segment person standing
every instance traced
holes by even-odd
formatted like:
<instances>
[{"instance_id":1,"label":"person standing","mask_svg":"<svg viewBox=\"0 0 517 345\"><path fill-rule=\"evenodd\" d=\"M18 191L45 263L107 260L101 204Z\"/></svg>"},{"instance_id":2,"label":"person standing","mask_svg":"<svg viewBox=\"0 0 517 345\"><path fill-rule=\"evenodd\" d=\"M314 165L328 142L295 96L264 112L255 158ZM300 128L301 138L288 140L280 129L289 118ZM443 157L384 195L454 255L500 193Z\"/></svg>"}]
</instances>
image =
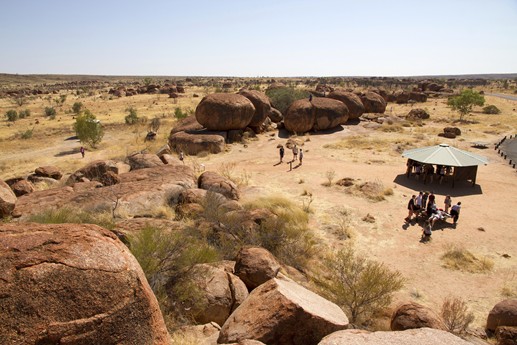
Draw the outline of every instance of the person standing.
<instances>
[{"instance_id":1,"label":"person standing","mask_svg":"<svg viewBox=\"0 0 517 345\"><path fill-rule=\"evenodd\" d=\"M184 161L184 155L183 151L180 151L179 154L179 160L184 164L185 164Z\"/></svg>"},{"instance_id":2,"label":"person standing","mask_svg":"<svg viewBox=\"0 0 517 345\"><path fill-rule=\"evenodd\" d=\"M410 221L413 214L414 214L416 202L416 195L412 195L412 197L408 203L408 207L407 205L408 211L408 216L404 219L408 222Z\"/></svg>"},{"instance_id":3,"label":"person standing","mask_svg":"<svg viewBox=\"0 0 517 345\"><path fill-rule=\"evenodd\" d=\"M280 161L282 164L283 160L283 159L285 152L283 145L282 144L279 148Z\"/></svg>"},{"instance_id":4,"label":"person standing","mask_svg":"<svg viewBox=\"0 0 517 345\"><path fill-rule=\"evenodd\" d=\"M298 164L302 165L303 157L304 156L303 151L304 150L300 149L299 154L299 161L300 163Z\"/></svg>"},{"instance_id":5,"label":"person standing","mask_svg":"<svg viewBox=\"0 0 517 345\"><path fill-rule=\"evenodd\" d=\"M453 224L456 224L458 220L460 212L461 206L461 202L456 203L458 204L452 206L451 211L451 213L450 213L453 218Z\"/></svg>"},{"instance_id":6,"label":"person standing","mask_svg":"<svg viewBox=\"0 0 517 345\"><path fill-rule=\"evenodd\" d=\"M430 204L435 204L435 196L433 191L432 190L428 198Z\"/></svg>"},{"instance_id":7,"label":"person standing","mask_svg":"<svg viewBox=\"0 0 517 345\"><path fill-rule=\"evenodd\" d=\"M80 147L80 152L82 156L83 159L85 156L85 150L83 146Z\"/></svg>"},{"instance_id":8,"label":"person standing","mask_svg":"<svg viewBox=\"0 0 517 345\"><path fill-rule=\"evenodd\" d=\"M427 201L429 196L429 192L427 191L423 194L422 201L422 207L424 210L427 206Z\"/></svg>"},{"instance_id":9,"label":"person standing","mask_svg":"<svg viewBox=\"0 0 517 345\"><path fill-rule=\"evenodd\" d=\"M299 150L296 144L295 144L292 149L293 155L293 161L296 161L298 157L298 152Z\"/></svg>"},{"instance_id":10,"label":"person standing","mask_svg":"<svg viewBox=\"0 0 517 345\"><path fill-rule=\"evenodd\" d=\"M423 192L421 191L420 190L419 194L416 199L416 206L415 210L419 210L422 209L423 205Z\"/></svg>"},{"instance_id":11,"label":"person standing","mask_svg":"<svg viewBox=\"0 0 517 345\"><path fill-rule=\"evenodd\" d=\"M445 198L444 203L444 207L445 205L444 209L446 213L449 213L449 208L450 208L452 203L451 198L450 194L449 196L448 194Z\"/></svg>"}]
</instances>

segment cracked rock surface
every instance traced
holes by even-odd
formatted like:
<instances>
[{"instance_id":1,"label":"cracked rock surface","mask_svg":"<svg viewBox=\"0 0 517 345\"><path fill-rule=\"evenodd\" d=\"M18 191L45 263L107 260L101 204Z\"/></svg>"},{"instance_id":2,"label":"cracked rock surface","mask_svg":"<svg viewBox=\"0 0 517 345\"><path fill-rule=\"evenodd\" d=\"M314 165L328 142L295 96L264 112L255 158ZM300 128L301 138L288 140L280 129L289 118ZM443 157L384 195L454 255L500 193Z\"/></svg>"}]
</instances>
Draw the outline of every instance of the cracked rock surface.
<instances>
[{"instance_id":1,"label":"cracked rock surface","mask_svg":"<svg viewBox=\"0 0 517 345\"><path fill-rule=\"evenodd\" d=\"M12 344L167 344L168 334L157 302L137 261L113 233L94 225L56 224L47 225L27 223L0 225L0 333L3 343Z\"/></svg>"}]
</instances>

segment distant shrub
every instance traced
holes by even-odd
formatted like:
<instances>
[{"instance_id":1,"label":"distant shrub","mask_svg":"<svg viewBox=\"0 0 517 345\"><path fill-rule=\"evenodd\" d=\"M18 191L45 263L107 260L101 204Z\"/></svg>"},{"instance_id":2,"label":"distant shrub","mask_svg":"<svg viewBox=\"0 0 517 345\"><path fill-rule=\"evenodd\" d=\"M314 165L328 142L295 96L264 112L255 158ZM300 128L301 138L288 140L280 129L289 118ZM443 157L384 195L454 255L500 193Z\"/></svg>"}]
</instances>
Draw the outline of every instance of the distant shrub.
<instances>
[{"instance_id":1,"label":"distant shrub","mask_svg":"<svg viewBox=\"0 0 517 345\"><path fill-rule=\"evenodd\" d=\"M137 111L134 107L130 107L125 110L129 113L127 114L129 115L125 116L125 123L129 125L133 125L137 123L139 119L137 112Z\"/></svg>"},{"instance_id":2,"label":"distant shrub","mask_svg":"<svg viewBox=\"0 0 517 345\"><path fill-rule=\"evenodd\" d=\"M405 281L400 272L392 270L382 263L370 260L363 256L356 255L351 246L346 247L328 257L326 261L325 271L321 277L316 277L317 282L323 287L323 292L336 303L347 311L347 315L352 323L364 322L370 319L373 314L389 306L392 300L393 293L399 290L403 287Z\"/></svg>"},{"instance_id":3,"label":"distant shrub","mask_svg":"<svg viewBox=\"0 0 517 345\"><path fill-rule=\"evenodd\" d=\"M83 109L83 103L81 102L75 102L72 107L72 110L76 115L80 114Z\"/></svg>"},{"instance_id":4,"label":"distant shrub","mask_svg":"<svg viewBox=\"0 0 517 345\"><path fill-rule=\"evenodd\" d=\"M494 265L493 261L488 258L479 258L464 248L457 246L450 246L447 250L442 256L441 258L444 263L444 267L451 269L456 270L466 271L472 273L480 273L487 272L491 271Z\"/></svg>"},{"instance_id":5,"label":"distant shrub","mask_svg":"<svg viewBox=\"0 0 517 345\"><path fill-rule=\"evenodd\" d=\"M20 111L18 115L20 119L22 119L30 116L31 113L29 109L25 109L25 110Z\"/></svg>"},{"instance_id":6,"label":"distant shrub","mask_svg":"<svg viewBox=\"0 0 517 345\"><path fill-rule=\"evenodd\" d=\"M45 115L46 116L52 119L54 119L57 113L54 107L45 107L44 111Z\"/></svg>"},{"instance_id":7,"label":"distant shrub","mask_svg":"<svg viewBox=\"0 0 517 345\"><path fill-rule=\"evenodd\" d=\"M32 138L33 134L34 127L33 129L29 129L23 132L22 131L20 135L21 139L22 139L26 140Z\"/></svg>"},{"instance_id":8,"label":"distant shrub","mask_svg":"<svg viewBox=\"0 0 517 345\"><path fill-rule=\"evenodd\" d=\"M174 113L174 117L178 120L184 119L185 118L189 116L189 115L187 111L184 112L180 107L176 107Z\"/></svg>"},{"instance_id":9,"label":"distant shrub","mask_svg":"<svg viewBox=\"0 0 517 345\"><path fill-rule=\"evenodd\" d=\"M7 118L7 121L14 122L17 120L18 120L18 115L17 111L13 110L10 110L5 113L5 117Z\"/></svg>"},{"instance_id":10,"label":"distant shrub","mask_svg":"<svg viewBox=\"0 0 517 345\"><path fill-rule=\"evenodd\" d=\"M297 100L309 97L309 92L305 90L301 90L293 88L282 88L270 89L266 91L266 95L270 98L273 107L277 109L284 114L292 103Z\"/></svg>"},{"instance_id":11,"label":"distant shrub","mask_svg":"<svg viewBox=\"0 0 517 345\"><path fill-rule=\"evenodd\" d=\"M494 105L488 105L483 108L483 113L486 114L500 114L501 112L499 108Z\"/></svg>"}]
</instances>

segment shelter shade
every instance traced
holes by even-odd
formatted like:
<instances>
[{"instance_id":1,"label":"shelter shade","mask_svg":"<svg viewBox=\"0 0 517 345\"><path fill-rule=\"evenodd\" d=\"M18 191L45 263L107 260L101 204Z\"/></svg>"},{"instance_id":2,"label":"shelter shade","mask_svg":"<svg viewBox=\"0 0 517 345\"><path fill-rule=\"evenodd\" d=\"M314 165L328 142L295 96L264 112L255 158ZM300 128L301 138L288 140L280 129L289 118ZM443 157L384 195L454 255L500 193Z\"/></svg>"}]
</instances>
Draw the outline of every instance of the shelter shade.
<instances>
[{"instance_id":1,"label":"shelter shade","mask_svg":"<svg viewBox=\"0 0 517 345\"><path fill-rule=\"evenodd\" d=\"M484 164L488 164L488 159L482 156L466 151L455 148L446 144L441 144L439 145L403 151L403 157L422 163L441 165L456 167L463 167L476 166Z\"/></svg>"}]
</instances>

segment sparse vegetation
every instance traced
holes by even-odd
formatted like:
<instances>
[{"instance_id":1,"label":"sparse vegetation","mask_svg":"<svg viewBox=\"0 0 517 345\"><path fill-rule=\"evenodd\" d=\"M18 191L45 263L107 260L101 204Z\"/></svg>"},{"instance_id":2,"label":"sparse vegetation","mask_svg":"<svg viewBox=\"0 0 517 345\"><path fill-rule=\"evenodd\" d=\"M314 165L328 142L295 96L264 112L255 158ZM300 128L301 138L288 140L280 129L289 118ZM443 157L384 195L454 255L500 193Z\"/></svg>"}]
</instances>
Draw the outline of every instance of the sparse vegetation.
<instances>
[{"instance_id":1,"label":"sparse vegetation","mask_svg":"<svg viewBox=\"0 0 517 345\"><path fill-rule=\"evenodd\" d=\"M391 270L382 263L370 260L363 256L357 255L351 245L345 247L341 250L331 255L327 258L325 268L327 271L325 276L315 278L323 288L323 292L336 303L347 310L347 315L352 323L363 323L370 319L373 314L390 305L394 293L402 288L405 281L400 272Z\"/></svg>"},{"instance_id":2,"label":"sparse vegetation","mask_svg":"<svg viewBox=\"0 0 517 345\"><path fill-rule=\"evenodd\" d=\"M335 170L331 169L330 169L328 170L327 170L325 175L327 179L327 181L324 185L329 187L332 186L333 181L336 175L336 174Z\"/></svg>"},{"instance_id":3,"label":"sparse vegetation","mask_svg":"<svg viewBox=\"0 0 517 345\"><path fill-rule=\"evenodd\" d=\"M50 118L50 119L54 119L57 113L54 107L45 107L44 111L45 115L46 116Z\"/></svg>"},{"instance_id":4,"label":"sparse vegetation","mask_svg":"<svg viewBox=\"0 0 517 345\"><path fill-rule=\"evenodd\" d=\"M72 110L74 114L79 115L82 111L84 107L83 103L81 102L75 102L72 107Z\"/></svg>"},{"instance_id":5,"label":"sparse vegetation","mask_svg":"<svg viewBox=\"0 0 517 345\"><path fill-rule=\"evenodd\" d=\"M488 258L479 258L466 249L462 247L456 246L450 246L442 256L443 266L450 269L457 270L466 271L472 273L482 273L491 271L494 265L493 261Z\"/></svg>"},{"instance_id":6,"label":"sparse vegetation","mask_svg":"<svg viewBox=\"0 0 517 345\"><path fill-rule=\"evenodd\" d=\"M27 109L19 111L18 115L20 119L27 118L25 117L30 117L31 113L29 109Z\"/></svg>"},{"instance_id":7,"label":"sparse vegetation","mask_svg":"<svg viewBox=\"0 0 517 345\"><path fill-rule=\"evenodd\" d=\"M464 300L458 297L447 297L443 302L441 309L441 316L448 331L452 333L459 334L463 334L467 331L468 327L474 320L474 314L468 310L467 306Z\"/></svg>"},{"instance_id":8,"label":"sparse vegetation","mask_svg":"<svg viewBox=\"0 0 517 345\"><path fill-rule=\"evenodd\" d=\"M13 110L10 110L5 113L5 118L6 116L7 121L14 122L17 120L18 120L18 115L17 111Z\"/></svg>"},{"instance_id":9,"label":"sparse vegetation","mask_svg":"<svg viewBox=\"0 0 517 345\"><path fill-rule=\"evenodd\" d=\"M67 223L84 224L95 224L110 230L114 229L115 225L112 220L109 213L98 213L100 212L91 213L83 210L66 207L58 209L50 209L37 214L35 214L29 217L29 221L42 224L63 224Z\"/></svg>"},{"instance_id":10,"label":"sparse vegetation","mask_svg":"<svg viewBox=\"0 0 517 345\"><path fill-rule=\"evenodd\" d=\"M174 111L174 117L178 120L184 119L185 118L189 116L189 112L187 111L183 111L180 107L176 107Z\"/></svg>"},{"instance_id":11,"label":"sparse vegetation","mask_svg":"<svg viewBox=\"0 0 517 345\"><path fill-rule=\"evenodd\" d=\"M128 114L125 118L125 123L129 125L133 125L137 123L139 119L137 112L137 111L134 107L130 107L125 110L129 113Z\"/></svg>"},{"instance_id":12,"label":"sparse vegetation","mask_svg":"<svg viewBox=\"0 0 517 345\"><path fill-rule=\"evenodd\" d=\"M446 105L450 106L454 110L460 112L460 121L463 121L463 117L471 112L474 106L483 106L485 102L484 96L475 91L471 89L465 89L459 94L461 95L450 97Z\"/></svg>"},{"instance_id":13,"label":"sparse vegetation","mask_svg":"<svg viewBox=\"0 0 517 345\"><path fill-rule=\"evenodd\" d=\"M500 114L501 112L499 108L497 106L493 105L488 105L483 108L483 113L486 114Z\"/></svg>"},{"instance_id":14,"label":"sparse vegetation","mask_svg":"<svg viewBox=\"0 0 517 345\"><path fill-rule=\"evenodd\" d=\"M281 88L271 89L266 91L267 96L269 97L273 106L277 109L284 114L292 103L297 100L309 97L309 92L305 90L301 90L289 87Z\"/></svg>"}]
</instances>

